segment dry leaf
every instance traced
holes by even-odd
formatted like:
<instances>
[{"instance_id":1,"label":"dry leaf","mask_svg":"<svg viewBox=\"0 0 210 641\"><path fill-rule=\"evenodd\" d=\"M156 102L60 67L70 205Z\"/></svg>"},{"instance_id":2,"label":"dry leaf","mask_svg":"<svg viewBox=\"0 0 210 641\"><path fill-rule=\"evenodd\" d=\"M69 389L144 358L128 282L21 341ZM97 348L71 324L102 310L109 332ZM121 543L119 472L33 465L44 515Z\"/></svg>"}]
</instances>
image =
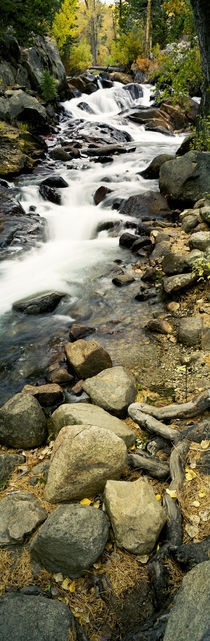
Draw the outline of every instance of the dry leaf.
<instances>
[{"instance_id":1,"label":"dry leaf","mask_svg":"<svg viewBox=\"0 0 210 641\"><path fill-rule=\"evenodd\" d=\"M204 449L204 450L209 448L210 442L209 440L202 440L200 444L201 448Z\"/></svg>"},{"instance_id":2,"label":"dry leaf","mask_svg":"<svg viewBox=\"0 0 210 641\"><path fill-rule=\"evenodd\" d=\"M173 498L177 498L176 491L177 490L171 490L167 488L166 491L166 493L170 495L172 499Z\"/></svg>"},{"instance_id":3,"label":"dry leaf","mask_svg":"<svg viewBox=\"0 0 210 641\"><path fill-rule=\"evenodd\" d=\"M71 593L75 592L76 586L75 581L73 581L70 583L69 590Z\"/></svg>"},{"instance_id":4,"label":"dry leaf","mask_svg":"<svg viewBox=\"0 0 210 641\"><path fill-rule=\"evenodd\" d=\"M200 506L200 502L196 500L192 502L192 505L195 507L199 507Z\"/></svg>"},{"instance_id":5,"label":"dry leaf","mask_svg":"<svg viewBox=\"0 0 210 641\"><path fill-rule=\"evenodd\" d=\"M155 495L155 498L158 500L162 499L161 498L161 496L162 495L159 494Z\"/></svg>"},{"instance_id":6,"label":"dry leaf","mask_svg":"<svg viewBox=\"0 0 210 641\"><path fill-rule=\"evenodd\" d=\"M199 497L202 498L206 496L206 492L202 491L201 490L198 494Z\"/></svg>"},{"instance_id":7,"label":"dry leaf","mask_svg":"<svg viewBox=\"0 0 210 641\"><path fill-rule=\"evenodd\" d=\"M53 577L57 584L58 583L59 583L63 581L63 575L60 573L56 573L52 575L54 576Z\"/></svg>"},{"instance_id":8,"label":"dry leaf","mask_svg":"<svg viewBox=\"0 0 210 641\"><path fill-rule=\"evenodd\" d=\"M85 498L81 500L80 503L80 504L89 506L91 504L91 500L87 498Z\"/></svg>"},{"instance_id":9,"label":"dry leaf","mask_svg":"<svg viewBox=\"0 0 210 641\"><path fill-rule=\"evenodd\" d=\"M199 531L197 526L195 525L193 525L187 524L185 528L185 529L187 533L190 537L191 538L197 537L195 536L197 535Z\"/></svg>"},{"instance_id":10,"label":"dry leaf","mask_svg":"<svg viewBox=\"0 0 210 641\"><path fill-rule=\"evenodd\" d=\"M97 509L100 508L100 500L95 501L92 505L92 507L97 508Z\"/></svg>"},{"instance_id":11,"label":"dry leaf","mask_svg":"<svg viewBox=\"0 0 210 641\"><path fill-rule=\"evenodd\" d=\"M186 470L185 477L187 481L191 481L192 480L197 476L195 472L191 469L190 468L186 468Z\"/></svg>"},{"instance_id":12,"label":"dry leaf","mask_svg":"<svg viewBox=\"0 0 210 641\"><path fill-rule=\"evenodd\" d=\"M131 450L135 450L135 444L131 446L130 449Z\"/></svg>"},{"instance_id":13,"label":"dry leaf","mask_svg":"<svg viewBox=\"0 0 210 641\"><path fill-rule=\"evenodd\" d=\"M70 588L70 583L71 583L69 579L70 578L65 578L62 583L61 587L65 590L69 590Z\"/></svg>"}]
</instances>

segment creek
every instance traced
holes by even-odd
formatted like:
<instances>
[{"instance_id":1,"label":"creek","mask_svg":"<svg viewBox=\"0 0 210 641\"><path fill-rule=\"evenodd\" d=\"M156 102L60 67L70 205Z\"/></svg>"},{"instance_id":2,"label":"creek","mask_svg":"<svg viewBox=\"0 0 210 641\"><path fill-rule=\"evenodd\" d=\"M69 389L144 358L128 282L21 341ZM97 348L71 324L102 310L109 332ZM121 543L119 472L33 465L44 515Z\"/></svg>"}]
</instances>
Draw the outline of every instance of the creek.
<instances>
[{"instance_id":1,"label":"creek","mask_svg":"<svg viewBox=\"0 0 210 641\"><path fill-rule=\"evenodd\" d=\"M121 267L136 264L136 257L127 250L119 247L119 237L131 217L124 216L112 207L114 201L151 190L158 191L158 180L144 180L139 174L158 153L175 153L183 139L182 135L166 135L152 131L146 131L144 126L128 121L128 111L138 106L151 107L151 87L142 85L143 97L134 98L117 82L110 89L100 89L91 95L85 94L64 103L57 134L47 139L49 150L63 142L72 140L72 133L76 131L88 142L94 135L100 141L104 131L104 145L117 142L110 127L119 132L119 143L122 138L127 151L121 155L112 155L112 162L96 162L82 150L81 157L65 163L52 161L49 156L29 175L23 175L15 181L17 196L26 213L30 215L30 208L35 206L38 214L46 219L46 241L38 244L28 251L11 252L8 258L0 263L1 298L0 302L1 358L0 376L1 404L16 392L20 391L25 383L45 382L46 369L50 360L68 339L69 328L74 320L96 327L98 333L93 336L107 348L115 364L135 365L139 357L139 350L146 349L146 339L141 329L151 314L149 303L136 303L135 298L140 286L135 280L129 287L118 289L111 281ZM15 301L44 292L57 290L67 294L53 313L36 316L29 316L13 311L12 306ZM57 190L61 195L61 205L57 205L43 199L39 193L39 185L47 175L61 175L67 182L69 187ZM96 206L93 199L94 194L101 184L108 186L111 192L102 203ZM156 301L152 311L160 309L161 301ZM109 222L115 226L105 229Z\"/></svg>"}]
</instances>

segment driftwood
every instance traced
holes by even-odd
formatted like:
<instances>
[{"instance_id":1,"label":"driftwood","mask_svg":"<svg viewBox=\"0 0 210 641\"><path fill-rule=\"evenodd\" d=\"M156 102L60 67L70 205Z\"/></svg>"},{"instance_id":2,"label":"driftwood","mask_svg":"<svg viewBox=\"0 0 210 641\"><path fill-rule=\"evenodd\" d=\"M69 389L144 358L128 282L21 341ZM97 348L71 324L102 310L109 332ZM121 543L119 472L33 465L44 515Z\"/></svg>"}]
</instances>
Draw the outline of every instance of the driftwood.
<instances>
[{"instance_id":1,"label":"driftwood","mask_svg":"<svg viewBox=\"0 0 210 641\"><path fill-rule=\"evenodd\" d=\"M128 462L132 467L145 470L151 476L158 479L164 479L168 477L170 472L169 467L166 463L162 463L155 459L151 457L146 457L137 453L135 454L128 454Z\"/></svg>"},{"instance_id":2,"label":"driftwood","mask_svg":"<svg viewBox=\"0 0 210 641\"><path fill-rule=\"evenodd\" d=\"M135 403L131 405L128 409L129 415L131 416L130 412L130 408L135 408L142 412L147 414L161 421L166 419L183 418L193 417L198 415L209 409L210 409L210 389L203 392L197 396L195 396L192 400L185 403L174 404L168 405L164 407L156 407L148 404L142 403ZM138 422L137 418L133 420L135 420Z\"/></svg>"},{"instance_id":3,"label":"driftwood","mask_svg":"<svg viewBox=\"0 0 210 641\"><path fill-rule=\"evenodd\" d=\"M170 469L171 482L169 488L171 490L180 490L182 486L185 476L184 468L185 458L189 448L190 443L187 439L182 441L175 445L171 452L169 465Z\"/></svg>"},{"instance_id":4,"label":"driftwood","mask_svg":"<svg viewBox=\"0 0 210 641\"><path fill-rule=\"evenodd\" d=\"M187 438L188 439L195 442L199 443L203 440L207 439L208 441L210 438L210 417L206 417L197 423L189 426L188 427L183 429L181 433L181 439Z\"/></svg>"},{"instance_id":5,"label":"driftwood","mask_svg":"<svg viewBox=\"0 0 210 641\"><path fill-rule=\"evenodd\" d=\"M180 546L182 542L182 521L181 512L176 499L173 499L170 495L166 493L163 499L163 504L167 511L168 518L166 526L166 537L168 542L170 546Z\"/></svg>"},{"instance_id":6,"label":"driftwood","mask_svg":"<svg viewBox=\"0 0 210 641\"><path fill-rule=\"evenodd\" d=\"M178 430L167 426L152 416L141 411L141 403L134 403L129 406L128 411L130 417L138 424L144 429L151 433L156 434L163 437L168 440L177 440L180 438L180 434Z\"/></svg>"}]
</instances>

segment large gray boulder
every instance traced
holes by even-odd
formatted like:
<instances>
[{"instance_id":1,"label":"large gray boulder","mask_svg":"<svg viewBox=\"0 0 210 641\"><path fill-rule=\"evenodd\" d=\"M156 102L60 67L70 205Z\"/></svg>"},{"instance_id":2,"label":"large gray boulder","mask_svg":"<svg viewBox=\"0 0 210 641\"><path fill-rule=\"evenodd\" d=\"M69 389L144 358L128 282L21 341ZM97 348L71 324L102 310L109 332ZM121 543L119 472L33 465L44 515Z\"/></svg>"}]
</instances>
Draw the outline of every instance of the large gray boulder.
<instances>
[{"instance_id":1,"label":"large gray boulder","mask_svg":"<svg viewBox=\"0 0 210 641\"><path fill-rule=\"evenodd\" d=\"M124 470L127 462L127 450L123 441L110 431L93 426L87 425L74 425L62 428L55 442L45 490L45 496L48 501L54 503L70 501L91 496L103 490L107 479L113 478L118 480Z\"/></svg>"},{"instance_id":2,"label":"large gray boulder","mask_svg":"<svg viewBox=\"0 0 210 641\"><path fill-rule=\"evenodd\" d=\"M191 286L196 280L196 276L193 272L191 273L178 274L163 278L163 285L164 291L168 294L172 294L177 291L179 291L186 288Z\"/></svg>"},{"instance_id":3,"label":"large gray boulder","mask_svg":"<svg viewBox=\"0 0 210 641\"><path fill-rule=\"evenodd\" d=\"M110 369L106 369L97 375L87 379L83 384L83 388L90 397L93 403L109 411L118 416L124 416L126 412L128 405L135 400L136 392L136 385L134 377L126 368L119 366Z\"/></svg>"},{"instance_id":4,"label":"large gray boulder","mask_svg":"<svg viewBox=\"0 0 210 641\"><path fill-rule=\"evenodd\" d=\"M53 600L39 595L35 596L16 593L11 593L0 598L0 637L1 641L39 641L67 641L74 636L70 636L73 620L71 612L68 606L57 600Z\"/></svg>"},{"instance_id":5,"label":"large gray boulder","mask_svg":"<svg viewBox=\"0 0 210 641\"><path fill-rule=\"evenodd\" d=\"M110 357L107 351L95 340L89 341L83 340L85 339L80 339L73 343L67 343L65 346L65 350L67 358L69 364L80 378L88 378L89 376L93 376L97 374L102 370L109 367L112 367L112 362Z\"/></svg>"},{"instance_id":6,"label":"large gray boulder","mask_svg":"<svg viewBox=\"0 0 210 641\"><path fill-rule=\"evenodd\" d=\"M0 546L10 545L12 544L23 543L25 537L31 534L34 530L39 525L47 518L47 513L36 496L28 492L20 492L16 494L8 494L0 503Z\"/></svg>"},{"instance_id":7,"label":"large gray boulder","mask_svg":"<svg viewBox=\"0 0 210 641\"><path fill-rule=\"evenodd\" d=\"M143 555L151 552L166 521L166 513L155 497L155 495L152 487L146 479L140 478L135 482L115 481L107 481L104 494L105 506L111 522L115 537L118 546L127 550L132 553Z\"/></svg>"},{"instance_id":8,"label":"large gray boulder","mask_svg":"<svg viewBox=\"0 0 210 641\"><path fill-rule=\"evenodd\" d=\"M38 132L45 132L47 125L47 114L45 108L35 97L30 95L24 91L20 89L16 91L7 91L4 98L3 96L0 100L0 118L13 123L16 120L29 123L32 129Z\"/></svg>"},{"instance_id":9,"label":"large gray boulder","mask_svg":"<svg viewBox=\"0 0 210 641\"><path fill-rule=\"evenodd\" d=\"M30 448L39 447L44 442L46 435L46 418L37 400L30 394L18 393L6 402L0 409L0 442L10 447L19 448Z\"/></svg>"},{"instance_id":10,"label":"large gray boulder","mask_svg":"<svg viewBox=\"0 0 210 641\"><path fill-rule=\"evenodd\" d=\"M195 249L199 250L204 251L208 250L210 247L210 231L199 231L201 232L196 232L192 234L189 241L189 245L191 249Z\"/></svg>"},{"instance_id":11,"label":"large gray boulder","mask_svg":"<svg viewBox=\"0 0 210 641\"><path fill-rule=\"evenodd\" d=\"M63 404L53 412L51 418L54 435L56 436L62 428L67 425L72 425L85 424L94 425L107 430L113 433L124 441L127 447L129 447L133 445L136 439L135 433L122 421L116 417L112 416L107 412L101 408L87 403L69 403L67 404Z\"/></svg>"},{"instance_id":12,"label":"large gray boulder","mask_svg":"<svg viewBox=\"0 0 210 641\"><path fill-rule=\"evenodd\" d=\"M176 204L189 205L193 204L202 197L204 192L210 193L210 152L191 151L186 154L175 158L175 159L163 164L160 169L159 179L159 183L161 194L165 195L170 198L170 200Z\"/></svg>"},{"instance_id":13,"label":"large gray boulder","mask_svg":"<svg viewBox=\"0 0 210 641\"><path fill-rule=\"evenodd\" d=\"M77 504L60 506L52 513L41 527L31 543L31 553L32 559L44 566L50 571L55 572L60 572L73 578L78 577L96 561L102 553L108 538L109 526L105 514L100 510L95 509L94 507Z\"/></svg>"},{"instance_id":14,"label":"large gray boulder","mask_svg":"<svg viewBox=\"0 0 210 641\"><path fill-rule=\"evenodd\" d=\"M68 88L65 70L61 60L56 41L53 38L49 37L36 36L34 46L24 50L23 57L23 64L27 71L32 88L41 93L41 82L43 73L45 69L48 69L56 82L56 87L57 91L62 98L68 95Z\"/></svg>"},{"instance_id":15,"label":"large gray boulder","mask_svg":"<svg viewBox=\"0 0 210 641\"><path fill-rule=\"evenodd\" d=\"M176 596L171 611L170 609L169 617L163 641L208 641L210 632L209 624L210 616L210 560L199 564L186 574L183 580L182 585Z\"/></svg>"}]
</instances>

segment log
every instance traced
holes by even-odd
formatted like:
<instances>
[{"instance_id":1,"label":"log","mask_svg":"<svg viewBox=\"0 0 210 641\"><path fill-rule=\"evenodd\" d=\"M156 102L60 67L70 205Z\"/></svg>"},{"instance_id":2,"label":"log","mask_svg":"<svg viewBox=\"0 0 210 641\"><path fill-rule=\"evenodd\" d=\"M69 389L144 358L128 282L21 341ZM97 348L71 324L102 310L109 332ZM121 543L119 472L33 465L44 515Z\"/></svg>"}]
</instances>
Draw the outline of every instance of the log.
<instances>
[{"instance_id":1,"label":"log","mask_svg":"<svg viewBox=\"0 0 210 641\"><path fill-rule=\"evenodd\" d=\"M148 414L153 417L159 420L168 420L176 418L188 418L196 416L202 413L210 408L210 389L208 389L193 398L192 400L185 403L174 404L168 405L164 407L158 407L152 406L148 404L142 403L133 403L128 409L128 413L130 408L135 406L139 411ZM129 413L130 417L132 415Z\"/></svg>"},{"instance_id":2,"label":"log","mask_svg":"<svg viewBox=\"0 0 210 641\"><path fill-rule=\"evenodd\" d=\"M172 478L169 488L171 490L180 490L182 486L185 476L184 468L185 458L189 448L190 442L186 439L179 442L172 450L170 457L170 463L169 461L171 480Z\"/></svg>"},{"instance_id":3,"label":"log","mask_svg":"<svg viewBox=\"0 0 210 641\"><path fill-rule=\"evenodd\" d=\"M163 504L167 511L168 519L166 525L166 536L168 543L172 546L180 546L182 542L182 521L181 512L178 504L176 500L172 498L169 494L165 493L163 500Z\"/></svg>"},{"instance_id":4,"label":"log","mask_svg":"<svg viewBox=\"0 0 210 641\"><path fill-rule=\"evenodd\" d=\"M180 434L178 430L174 428L169 427L152 416L148 414L141 411L140 406L144 404L138 403L134 403L129 406L128 411L129 416L138 424L144 429L151 433L156 434L168 440L176 441L180 438Z\"/></svg>"},{"instance_id":5,"label":"log","mask_svg":"<svg viewBox=\"0 0 210 641\"><path fill-rule=\"evenodd\" d=\"M166 463L162 463L155 459L151 457L146 457L137 453L135 454L128 454L128 462L131 466L135 468L142 469L148 472L148 474L154 478L160 479L164 479L168 477L170 473L169 467Z\"/></svg>"}]
</instances>

